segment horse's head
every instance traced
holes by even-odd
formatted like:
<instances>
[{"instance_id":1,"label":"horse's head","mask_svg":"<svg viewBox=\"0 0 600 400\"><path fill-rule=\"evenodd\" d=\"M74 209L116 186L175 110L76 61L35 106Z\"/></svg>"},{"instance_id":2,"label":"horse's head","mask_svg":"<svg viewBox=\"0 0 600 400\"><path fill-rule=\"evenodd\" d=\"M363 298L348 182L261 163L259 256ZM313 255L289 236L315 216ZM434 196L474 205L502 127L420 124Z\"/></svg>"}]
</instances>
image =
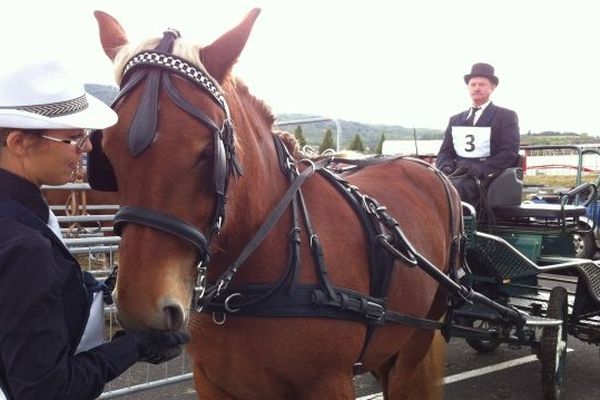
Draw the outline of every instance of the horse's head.
<instances>
[{"instance_id":1,"label":"horse's head","mask_svg":"<svg viewBox=\"0 0 600 400\"><path fill-rule=\"evenodd\" d=\"M246 88L230 75L230 70L244 47L259 10L249 13L241 23L208 46L202 47L183 42L176 31L166 31L163 38L146 41L138 46L131 46L123 29L113 17L96 11L102 45L106 54L115 63L117 80L122 89L113 106L119 115L119 123L103 132L101 146L114 170L122 206L115 220L115 229L122 237L119 259L119 275L116 295L120 322L126 327L140 329L148 328L178 330L182 328L188 318L194 288L201 292L205 277L204 267L210 252L211 239L222 227L230 176L242 174L242 163L246 164L237 147L234 130L247 123L249 111L242 109L240 96L249 96ZM269 113L262 126L254 126L248 129L268 129L273 120Z\"/></svg>"}]
</instances>

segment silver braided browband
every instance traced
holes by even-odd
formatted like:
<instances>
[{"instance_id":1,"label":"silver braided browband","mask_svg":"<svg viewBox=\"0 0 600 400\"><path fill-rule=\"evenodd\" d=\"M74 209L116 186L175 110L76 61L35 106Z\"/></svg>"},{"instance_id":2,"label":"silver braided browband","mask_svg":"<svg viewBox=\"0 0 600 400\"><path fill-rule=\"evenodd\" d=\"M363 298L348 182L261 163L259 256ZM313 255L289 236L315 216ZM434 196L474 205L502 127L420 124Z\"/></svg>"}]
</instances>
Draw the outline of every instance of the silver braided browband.
<instances>
[{"instance_id":1,"label":"silver braided browband","mask_svg":"<svg viewBox=\"0 0 600 400\"><path fill-rule=\"evenodd\" d=\"M223 106L229 115L229 110L226 100L217 85L208 73L182 59L172 55L168 55L156 52L147 51L138 54L131 59L125 66L123 70L123 76L125 76L129 70L138 65L153 65L169 69L182 75L202 86L217 102Z\"/></svg>"},{"instance_id":2,"label":"silver braided browband","mask_svg":"<svg viewBox=\"0 0 600 400\"><path fill-rule=\"evenodd\" d=\"M0 109L12 109L29 112L51 118L65 116L79 112L88 108L88 102L85 94L80 97L70 100L59 102L26 106L10 106L0 107Z\"/></svg>"}]
</instances>

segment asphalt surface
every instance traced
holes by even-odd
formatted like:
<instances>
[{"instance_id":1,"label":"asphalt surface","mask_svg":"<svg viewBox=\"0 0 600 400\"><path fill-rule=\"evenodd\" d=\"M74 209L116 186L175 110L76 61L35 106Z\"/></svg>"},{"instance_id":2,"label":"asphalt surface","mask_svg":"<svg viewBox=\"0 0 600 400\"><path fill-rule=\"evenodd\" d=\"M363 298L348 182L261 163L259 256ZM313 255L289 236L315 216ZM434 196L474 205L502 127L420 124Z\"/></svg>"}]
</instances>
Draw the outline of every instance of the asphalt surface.
<instances>
[{"instance_id":1,"label":"asphalt surface","mask_svg":"<svg viewBox=\"0 0 600 400\"><path fill-rule=\"evenodd\" d=\"M446 400L472 399L483 400L543 400L541 377L541 363L528 347L512 348L504 343L492 353L482 354L472 349L463 339L455 338L450 341L448 349L444 390ZM562 400L600 400L600 353L598 346L587 344L569 335L567 361ZM109 384L105 390L113 390L113 395L118 393L119 389L138 385L151 381L177 376L191 371L189 358L185 354L170 362L165 366L154 366L147 364L138 364ZM177 399L186 400L197 399L192 379L141 392L119 396L113 398L139 400ZM382 400L381 389L370 373L354 377L356 398L362 400ZM542 285L548 287L555 286L553 282L541 280ZM563 284L570 290L574 289L573 285Z\"/></svg>"},{"instance_id":2,"label":"asphalt surface","mask_svg":"<svg viewBox=\"0 0 600 400\"><path fill-rule=\"evenodd\" d=\"M470 348L463 339L452 339L448 348L446 380L452 381L445 384L445 400L473 399L482 400L543 400L541 384L541 364L528 348L514 349L502 344L494 353L480 354ZM568 400L600 400L600 354L597 346L584 343L569 336L567 363L563 399ZM164 368L139 364L111 383L111 388L116 389L124 385L133 385L144 382L146 378L161 379L168 375L176 375L189 370L189 360L182 361L182 358L169 362L169 372L165 373ZM121 399L144 400L173 399L189 400L197 399L192 380L149 390L117 397ZM363 400L382 400L381 389L370 375L366 374L355 378L356 398Z\"/></svg>"}]
</instances>

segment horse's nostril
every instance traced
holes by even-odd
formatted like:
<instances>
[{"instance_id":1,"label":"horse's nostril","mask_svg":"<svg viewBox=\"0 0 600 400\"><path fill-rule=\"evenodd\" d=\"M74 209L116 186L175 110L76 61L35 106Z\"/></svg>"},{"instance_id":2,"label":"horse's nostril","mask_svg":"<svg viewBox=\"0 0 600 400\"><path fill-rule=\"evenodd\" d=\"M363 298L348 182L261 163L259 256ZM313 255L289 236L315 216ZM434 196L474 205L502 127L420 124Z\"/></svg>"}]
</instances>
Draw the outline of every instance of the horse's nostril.
<instances>
[{"instance_id":1,"label":"horse's nostril","mask_svg":"<svg viewBox=\"0 0 600 400\"><path fill-rule=\"evenodd\" d=\"M183 327L184 319L183 311L180 306L176 305L172 305L170 306L166 306L163 308L167 330L175 331L179 331Z\"/></svg>"}]
</instances>

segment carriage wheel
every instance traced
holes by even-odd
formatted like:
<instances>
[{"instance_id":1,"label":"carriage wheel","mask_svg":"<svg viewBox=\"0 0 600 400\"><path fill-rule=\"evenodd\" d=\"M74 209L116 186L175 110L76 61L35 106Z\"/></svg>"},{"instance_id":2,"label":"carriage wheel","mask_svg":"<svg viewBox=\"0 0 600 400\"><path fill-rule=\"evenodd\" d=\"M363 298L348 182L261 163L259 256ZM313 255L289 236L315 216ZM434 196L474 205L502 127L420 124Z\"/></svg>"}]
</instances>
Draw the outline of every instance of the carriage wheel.
<instances>
[{"instance_id":1,"label":"carriage wheel","mask_svg":"<svg viewBox=\"0 0 600 400\"><path fill-rule=\"evenodd\" d=\"M594 234L593 232L586 232L582 233L574 233L573 237L573 241L575 250L575 257L579 258L583 258L592 259L597 251Z\"/></svg>"},{"instance_id":2,"label":"carriage wheel","mask_svg":"<svg viewBox=\"0 0 600 400\"><path fill-rule=\"evenodd\" d=\"M561 287L556 287L551 290L548 306L547 317L555 319L560 319L564 322L558 326L548 326L543 329L540 347L540 358L542 365L542 382L544 397L547 400L559 400L561 396L566 364L567 342L568 333L567 329L568 309L566 288Z\"/></svg>"},{"instance_id":3,"label":"carriage wheel","mask_svg":"<svg viewBox=\"0 0 600 400\"><path fill-rule=\"evenodd\" d=\"M502 343L496 340L472 339L466 339L467 344L472 348L480 353L488 353L492 352ZM489 329L490 325L488 321L484 320L473 320L471 324L474 328L485 329Z\"/></svg>"}]
</instances>

